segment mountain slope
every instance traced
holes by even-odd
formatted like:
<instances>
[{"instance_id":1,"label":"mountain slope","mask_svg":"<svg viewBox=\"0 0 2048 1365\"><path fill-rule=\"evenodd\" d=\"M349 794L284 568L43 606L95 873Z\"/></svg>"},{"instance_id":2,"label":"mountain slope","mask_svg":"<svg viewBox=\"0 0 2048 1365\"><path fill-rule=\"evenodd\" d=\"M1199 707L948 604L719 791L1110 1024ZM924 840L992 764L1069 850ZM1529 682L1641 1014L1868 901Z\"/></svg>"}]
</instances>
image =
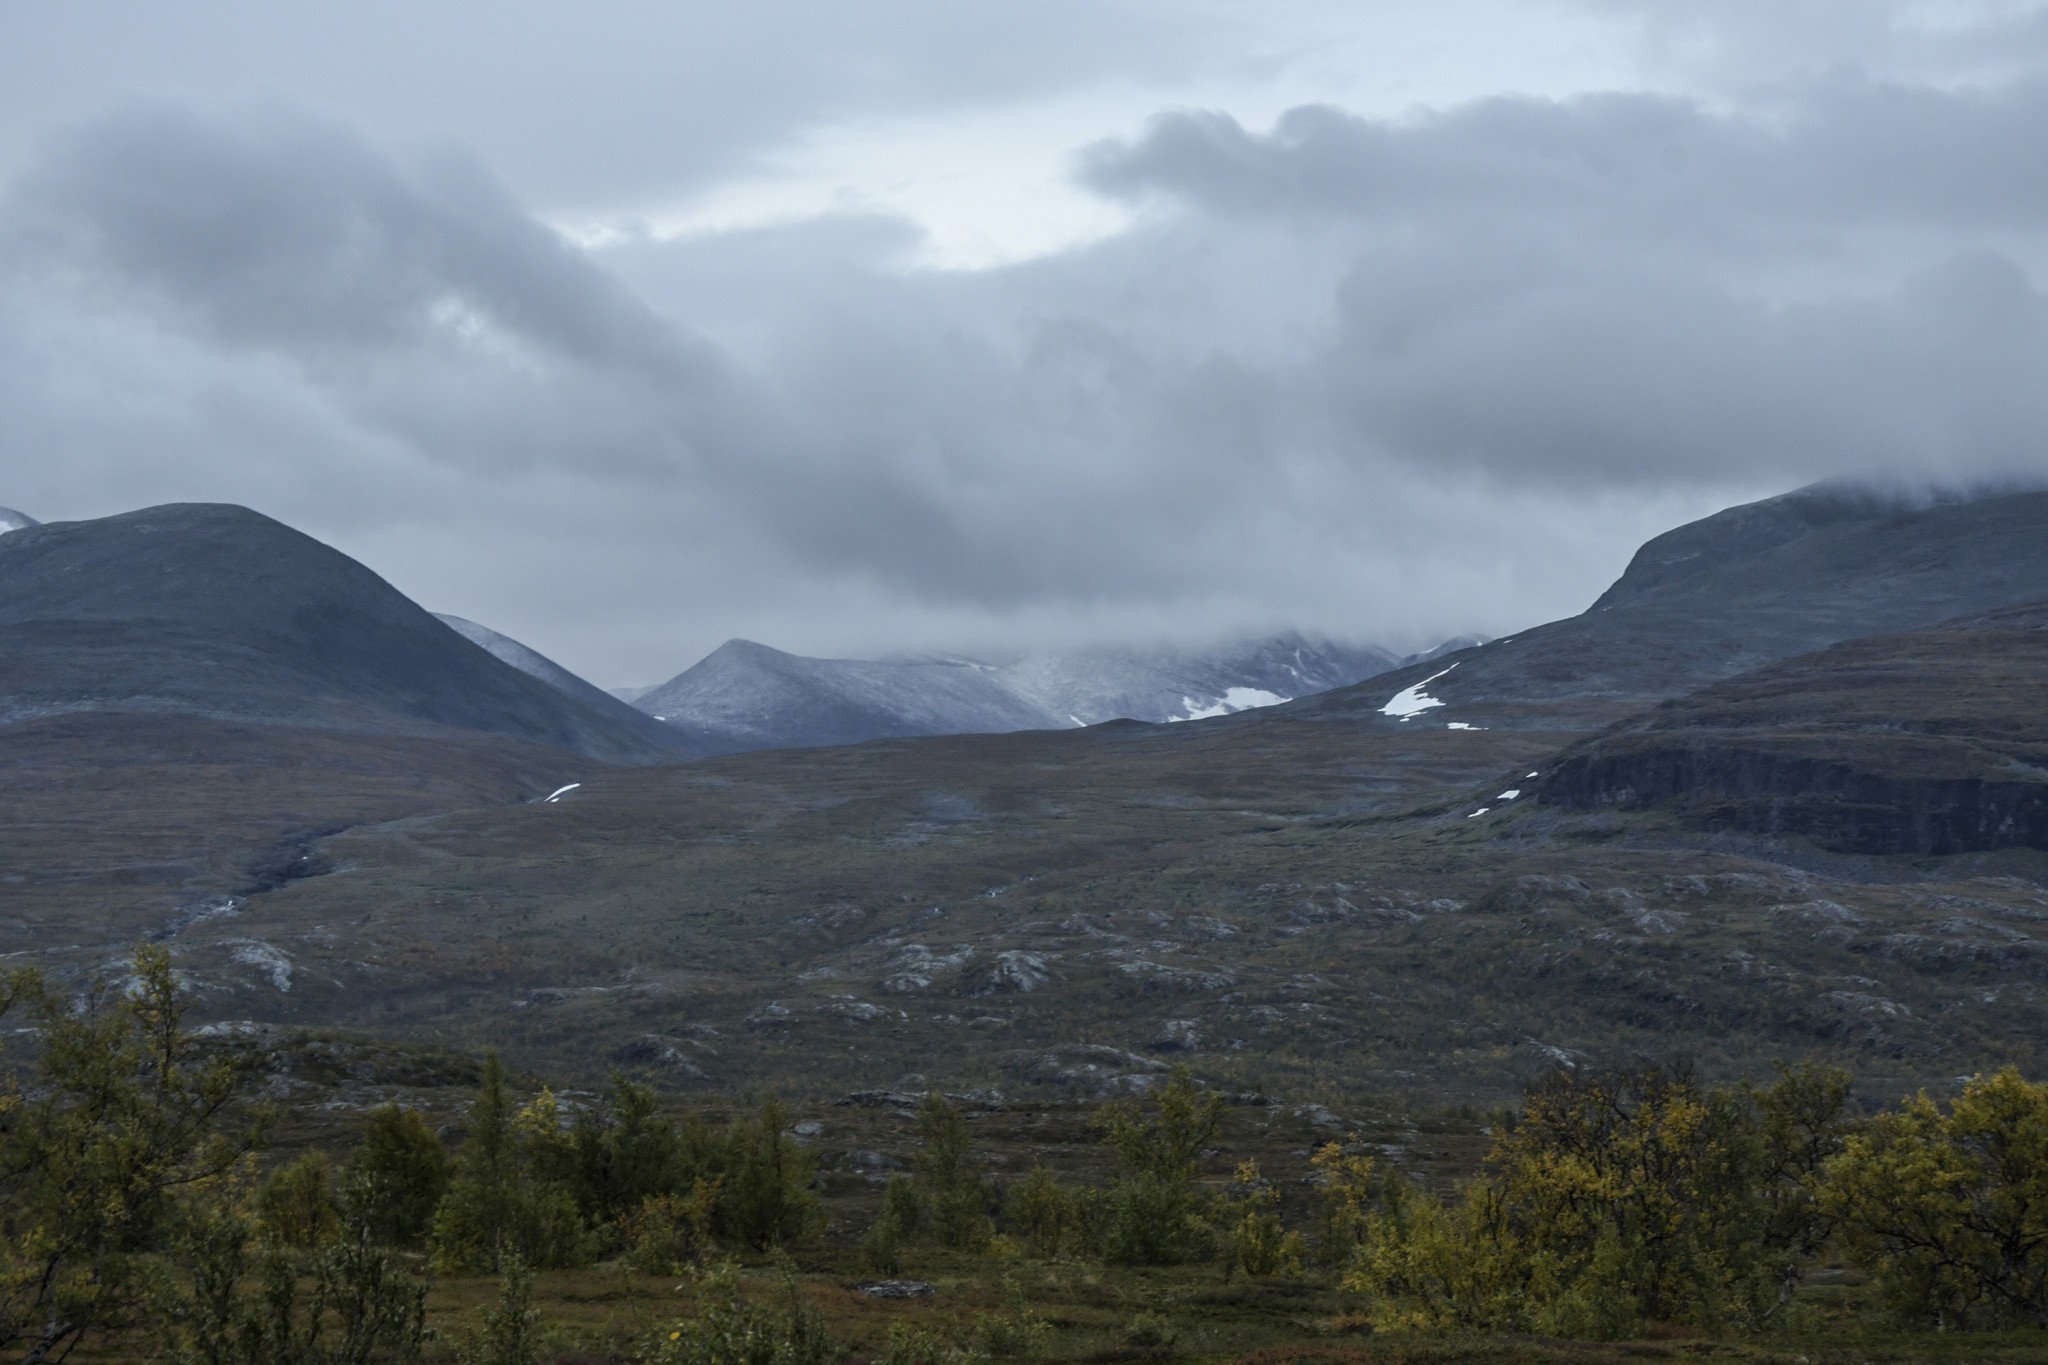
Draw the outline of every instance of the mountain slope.
<instances>
[{"instance_id":1,"label":"mountain slope","mask_svg":"<svg viewBox=\"0 0 2048 1365\"><path fill-rule=\"evenodd\" d=\"M434 613L437 620L505 663L532 677L604 711L610 711L621 699L589 682L515 639L468 619L444 613Z\"/></svg>"},{"instance_id":2,"label":"mountain slope","mask_svg":"<svg viewBox=\"0 0 2048 1365\"><path fill-rule=\"evenodd\" d=\"M687 737L608 699L605 706L568 696L508 666L447 628L359 563L275 521L239 506L179 503L91 521L34 526L0 537L0 626L9 644L0 654L0 723L75 712L164 712L389 733L417 733L427 726L479 731L552 745L608 761L641 762L679 758L691 752Z\"/></svg>"},{"instance_id":3,"label":"mountain slope","mask_svg":"<svg viewBox=\"0 0 2048 1365\"><path fill-rule=\"evenodd\" d=\"M1660 706L1563 752L1539 781L1536 794L1543 803L1583 808L1670 809L1701 825L1769 835L1798 834L1841 851L1935 855L2013 847L2048 848L2048 601L1906 633L1858 639L1737 676Z\"/></svg>"},{"instance_id":4,"label":"mountain slope","mask_svg":"<svg viewBox=\"0 0 2048 1365\"><path fill-rule=\"evenodd\" d=\"M1586 613L1383 675L1363 685L1296 704L1322 714L1410 725L1522 725L1581 729L1762 665L1860 636L1917 629L1950 618L2048 598L2048 493L2011 494L1912 508L1851 492L1820 487L1728 511L1670 532L1645 546L1624 576ZM1422 692L1396 703L1413 686Z\"/></svg>"},{"instance_id":5,"label":"mountain slope","mask_svg":"<svg viewBox=\"0 0 2048 1365\"><path fill-rule=\"evenodd\" d=\"M36 520L10 508L0 506L0 536L12 531L24 529L40 524Z\"/></svg>"}]
</instances>

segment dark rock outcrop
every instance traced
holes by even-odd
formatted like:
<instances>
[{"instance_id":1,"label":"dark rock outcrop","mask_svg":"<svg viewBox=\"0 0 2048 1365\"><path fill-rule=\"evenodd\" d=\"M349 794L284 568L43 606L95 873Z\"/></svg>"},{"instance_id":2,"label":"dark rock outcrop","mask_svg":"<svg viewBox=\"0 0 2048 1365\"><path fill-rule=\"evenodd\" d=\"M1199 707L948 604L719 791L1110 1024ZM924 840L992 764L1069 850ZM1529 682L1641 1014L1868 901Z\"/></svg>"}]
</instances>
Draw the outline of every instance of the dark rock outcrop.
<instances>
[{"instance_id":1,"label":"dark rock outcrop","mask_svg":"<svg viewBox=\"0 0 2048 1365\"><path fill-rule=\"evenodd\" d=\"M2019 846L2048 849L2048 603L1943 624L1927 630L1855 641L1760 669L1658 707L1566 750L1547 770L1532 794L1545 804L1582 808L1665 809L1703 826L1767 835L1799 835L1830 849L1871 854L1941 855Z\"/></svg>"}]
</instances>

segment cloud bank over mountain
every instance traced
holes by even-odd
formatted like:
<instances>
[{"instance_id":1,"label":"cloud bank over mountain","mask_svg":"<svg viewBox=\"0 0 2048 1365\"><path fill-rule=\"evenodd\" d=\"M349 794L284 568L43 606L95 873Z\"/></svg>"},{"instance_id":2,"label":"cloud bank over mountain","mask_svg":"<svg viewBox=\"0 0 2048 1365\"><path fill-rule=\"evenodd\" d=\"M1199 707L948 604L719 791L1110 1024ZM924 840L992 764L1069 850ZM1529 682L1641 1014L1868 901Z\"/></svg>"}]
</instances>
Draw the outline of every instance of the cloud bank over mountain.
<instances>
[{"instance_id":1,"label":"cloud bank over mountain","mask_svg":"<svg viewBox=\"0 0 2048 1365\"><path fill-rule=\"evenodd\" d=\"M255 30L248 66L204 95L153 73L133 34L97 53L55 19L0 18L0 38L43 21L53 70L0 99L0 498L45 521L194 497L245 501L338 544L414 595L505 628L600 682L651 682L734 634L818 654L1217 638L1289 627L1416 648L1455 631L1498 632L1584 607L1647 535L1714 507L1829 476L1931 485L2048 476L2048 314L2039 285L2048 225L2048 28L2036 6L1495 6L1241 9L1128 4L919 26L933 6L890 7L835 66L823 36L779 47L739 18L682 64L753 72L661 94L629 5L602 10L563 40L597 64L579 69L515 5L492 37L498 58L550 65L589 112L541 132L488 74L460 73L431 100L401 54L385 97L365 92L370 59L342 44L323 67L287 19ZM990 141L983 176L1005 163L1064 165L1060 193L1100 210L1085 233L1048 218L1042 250L993 249L980 269L931 263L945 186L892 200L886 179L777 200L820 145L931 147L951 118L1014 130L1048 108L1043 146ZM1396 108L1317 64L1316 34L1421 51L1454 20L1501 26ZM1519 78L1503 47L1539 14L1558 46ZM410 32L420 51L450 41L437 10ZM395 39L406 19L363 20Z\"/></svg>"}]
</instances>

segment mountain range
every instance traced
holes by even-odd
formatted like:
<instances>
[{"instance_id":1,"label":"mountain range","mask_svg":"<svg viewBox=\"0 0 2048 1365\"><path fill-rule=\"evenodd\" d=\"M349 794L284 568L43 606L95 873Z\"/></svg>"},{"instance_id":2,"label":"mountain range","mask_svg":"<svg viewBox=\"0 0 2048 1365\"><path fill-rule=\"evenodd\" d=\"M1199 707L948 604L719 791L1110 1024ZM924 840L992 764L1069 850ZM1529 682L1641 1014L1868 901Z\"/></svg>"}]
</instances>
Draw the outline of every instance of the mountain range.
<instances>
[{"instance_id":1,"label":"mountain range","mask_svg":"<svg viewBox=\"0 0 2048 1365\"><path fill-rule=\"evenodd\" d=\"M690 732L694 742L714 753L845 744L881 738L1073 728L1116 719L1168 722L1220 716L1340 687L1394 667L1402 660L1382 649L1348 646L1288 634L1205 650L1107 648L1029 655L1000 666L963 658L868 661L805 658L742 639L731 641L665 684L630 694L635 707Z\"/></svg>"},{"instance_id":2,"label":"mountain range","mask_svg":"<svg viewBox=\"0 0 2048 1365\"><path fill-rule=\"evenodd\" d=\"M14 573L20 611L41 615L43 667L82 645L83 617L123 621L124 651L140 661L172 648L167 630L199 631L198 656L164 660L161 678L117 662L82 688L28 677L28 649L0 679L0 704L27 716L71 707L182 710L328 723L376 726L419 722L510 733L613 761L652 761L763 749L835 745L909 736L1071 728L1120 718L1157 722L1206 718L1279 703L1358 681L1404 662L1390 651L1284 634L1206 649L1100 648L1028 655L1000 666L953 656L874 661L806 658L735 639L664 684L609 694L510 636L460 616L435 614L441 626L568 700L535 709L535 695L424 626L416 607L357 564L245 509L192 506L149 509L56 532L77 543L61 568ZM219 611L202 626L197 616L246 573L303 595L307 611L355 621L356 634L288 629L278 621ZM162 599L123 617L106 603L126 599L129 577L173 573L179 609L167 613ZM97 584L105 601L38 603L52 572ZM254 648L262 673L227 682L235 697L207 692L226 659ZM37 528L35 520L0 508L0 531ZM174 570L157 563L168 555L184 556Z\"/></svg>"},{"instance_id":3,"label":"mountain range","mask_svg":"<svg viewBox=\"0 0 2048 1365\"><path fill-rule=\"evenodd\" d=\"M1724 512L1655 538L1586 612L1290 701L1228 712L1232 673L1193 677L1185 659L1078 668L1108 711L1170 701L1188 723L1063 726L668 759L765 738L789 716L818 724L801 742L858 737L924 698L918 724L984 724L992 678L1022 723L1086 691L1048 663L811 661L735 643L689 671L700 711L681 728L555 676L546 661L473 625L436 621L354 562L240 508L169 508L0 536L0 952L30 952L63 981L113 971L138 936L169 943L205 1018L419 1037L584 1076L615 1065L673 1088L818 1092L933 1085L1086 1096L1142 1091L1173 1055L1219 1088L1495 1104L1556 1059L1691 1055L1710 1074L1754 1074L1769 1058L1815 1056L1852 1066L1874 1094L1897 1094L1987 1066L2048 1067L2040 985L2048 928L2048 494L1927 500L1822 486ZM1292 641L1259 658L1319 678Z\"/></svg>"}]
</instances>

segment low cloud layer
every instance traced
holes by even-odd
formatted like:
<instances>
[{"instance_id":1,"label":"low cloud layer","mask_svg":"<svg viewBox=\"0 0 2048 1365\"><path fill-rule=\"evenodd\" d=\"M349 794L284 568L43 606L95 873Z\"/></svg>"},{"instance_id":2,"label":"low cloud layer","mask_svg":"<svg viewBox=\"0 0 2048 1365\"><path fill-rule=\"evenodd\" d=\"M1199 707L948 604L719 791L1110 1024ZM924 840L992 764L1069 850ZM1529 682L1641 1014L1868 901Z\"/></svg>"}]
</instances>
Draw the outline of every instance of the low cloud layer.
<instances>
[{"instance_id":1,"label":"low cloud layer","mask_svg":"<svg viewBox=\"0 0 2048 1365\"><path fill-rule=\"evenodd\" d=\"M1583 607L1646 535L1720 505L1832 476L1947 485L2048 476L2048 310L2038 286L2048 215L2048 78L2023 71L1967 82L1829 75L1786 80L1745 102L1660 92L1487 98L1393 119L1304 105L1263 129L1220 112L1173 111L1076 159L1077 183L1130 213L1133 227L1103 240L990 271L903 270L916 225L860 211L696 238L573 246L478 153L427 154L287 100L128 99L44 136L0 194L0 497L46 520L186 497L247 502L341 545L424 602L515 633L603 683L652 682L735 634L812 652L1018 648L1136 636L1188 640L1290 626L1408 646L1464 630L1504 631Z\"/></svg>"}]
</instances>

